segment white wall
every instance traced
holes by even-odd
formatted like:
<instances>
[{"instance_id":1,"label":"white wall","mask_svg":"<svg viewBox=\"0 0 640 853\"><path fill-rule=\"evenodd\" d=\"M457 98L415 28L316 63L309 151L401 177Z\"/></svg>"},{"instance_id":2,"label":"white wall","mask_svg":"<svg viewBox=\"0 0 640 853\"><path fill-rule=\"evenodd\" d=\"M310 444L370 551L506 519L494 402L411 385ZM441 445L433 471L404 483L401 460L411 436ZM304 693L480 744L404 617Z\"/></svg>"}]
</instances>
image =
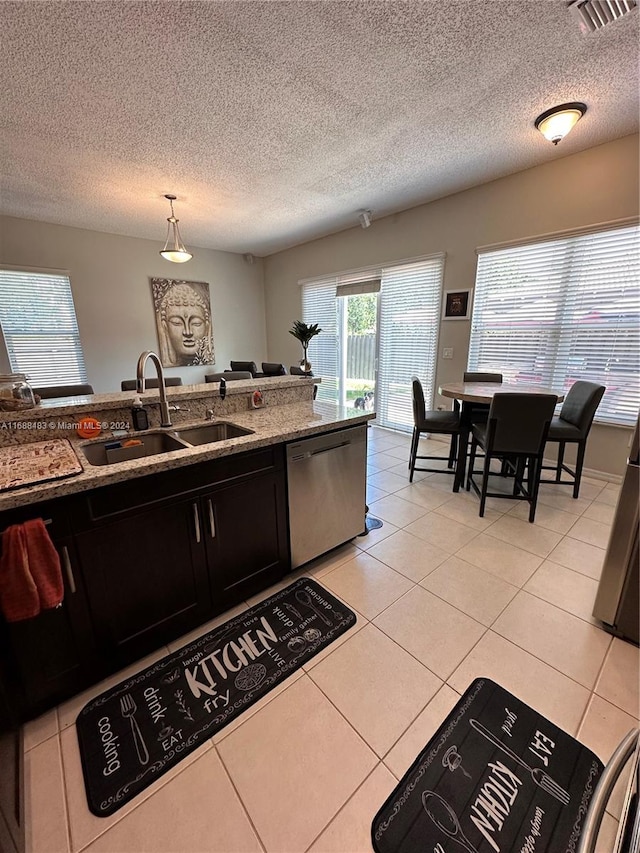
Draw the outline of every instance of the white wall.
<instances>
[{"instance_id":1,"label":"white wall","mask_svg":"<svg viewBox=\"0 0 640 853\"><path fill-rule=\"evenodd\" d=\"M374 219L370 229L353 228L265 258L265 293L269 359L291 364L301 357L297 343L287 332L293 320L301 318L300 279L344 270L382 264L435 252L446 252L444 290L474 287L477 247L570 229L638 215L639 203L638 170L638 135L633 135L563 158L560 144L557 160L379 220ZM586 466L602 472L622 473L630 431L613 427L595 426L587 450ZM439 349L453 347L453 360L438 359L437 384L460 380L467 363L470 322L452 321L441 323ZM435 404L451 402L436 398Z\"/></svg>"},{"instance_id":2,"label":"white wall","mask_svg":"<svg viewBox=\"0 0 640 853\"><path fill-rule=\"evenodd\" d=\"M194 247L194 259L183 265L171 264L160 257L161 242L128 237L8 217L0 217L0 263L22 266L69 270L70 277L89 381L96 393L120 390L121 379L134 378L137 358L144 349L158 350L150 282L150 277L166 277L209 282L216 364L209 367L184 367L168 369L166 375L181 375L185 384L202 383L204 374L229 368L229 359L267 361L262 259L250 265L238 254Z\"/></svg>"}]
</instances>

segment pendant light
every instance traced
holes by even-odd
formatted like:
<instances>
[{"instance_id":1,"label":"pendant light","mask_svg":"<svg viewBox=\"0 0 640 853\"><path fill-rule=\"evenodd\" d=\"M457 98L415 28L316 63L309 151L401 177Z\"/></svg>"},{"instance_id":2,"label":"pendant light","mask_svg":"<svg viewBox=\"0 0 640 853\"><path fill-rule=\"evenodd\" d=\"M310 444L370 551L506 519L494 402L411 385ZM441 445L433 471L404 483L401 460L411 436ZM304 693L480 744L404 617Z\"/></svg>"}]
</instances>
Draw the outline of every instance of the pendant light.
<instances>
[{"instance_id":1,"label":"pendant light","mask_svg":"<svg viewBox=\"0 0 640 853\"><path fill-rule=\"evenodd\" d=\"M167 219L168 225L167 236L163 250L160 253L162 257L169 261L177 263L183 263L191 259L194 256L188 252L182 241L179 230L178 225L179 220L175 217L173 207L173 201L176 200L176 195L165 194L165 198L170 202L171 208L171 216Z\"/></svg>"},{"instance_id":2,"label":"pendant light","mask_svg":"<svg viewBox=\"0 0 640 853\"><path fill-rule=\"evenodd\" d=\"M586 104L579 102L573 102L560 105L550 109L539 115L535 121L535 126L542 134L547 139L556 145L566 136L578 121L585 113L587 109Z\"/></svg>"}]
</instances>

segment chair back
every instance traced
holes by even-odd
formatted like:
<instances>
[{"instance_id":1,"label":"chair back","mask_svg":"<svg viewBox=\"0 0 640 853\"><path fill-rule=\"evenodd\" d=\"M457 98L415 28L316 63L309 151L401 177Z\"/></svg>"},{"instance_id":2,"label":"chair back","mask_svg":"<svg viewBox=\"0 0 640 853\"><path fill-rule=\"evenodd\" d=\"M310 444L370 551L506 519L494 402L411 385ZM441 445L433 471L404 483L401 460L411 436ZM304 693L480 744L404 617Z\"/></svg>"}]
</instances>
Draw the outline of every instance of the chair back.
<instances>
[{"instance_id":1,"label":"chair back","mask_svg":"<svg viewBox=\"0 0 640 853\"><path fill-rule=\"evenodd\" d=\"M287 371L282 363L270 363L262 362L262 370L265 377L274 376L286 375Z\"/></svg>"},{"instance_id":2,"label":"chair back","mask_svg":"<svg viewBox=\"0 0 640 853\"><path fill-rule=\"evenodd\" d=\"M250 371L227 371L223 372L219 372L205 375L205 383L218 382L222 379L226 381L247 380L253 378Z\"/></svg>"},{"instance_id":3,"label":"chair back","mask_svg":"<svg viewBox=\"0 0 640 853\"><path fill-rule=\"evenodd\" d=\"M500 373L484 372L471 372L465 371L463 377L463 382L478 382L499 383L503 383L503 375Z\"/></svg>"},{"instance_id":4,"label":"chair back","mask_svg":"<svg viewBox=\"0 0 640 853\"><path fill-rule=\"evenodd\" d=\"M487 439L487 450L499 453L511 453L515 455L541 455L545 444L550 424L558 400L555 394L497 393L493 397L488 416Z\"/></svg>"},{"instance_id":5,"label":"chair back","mask_svg":"<svg viewBox=\"0 0 640 853\"><path fill-rule=\"evenodd\" d=\"M425 413L426 411L424 393L421 381L418 377L414 375L411 380L412 384L412 392L413 412L414 424L417 428L425 419Z\"/></svg>"},{"instance_id":6,"label":"chair back","mask_svg":"<svg viewBox=\"0 0 640 853\"><path fill-rule=\"evenodd\" d=\"M290 368L290 374L293 375L307 377L313 377L313 371L305 371L300 367L296 365L292 365Z\"/></svg>"},{"instance_id":7,"label":"chair back","mask_svg":"<svg viewBox=\"0 0 640 853\"><path fill-rule=\"evenodd\" d=\"M135 391L137 387L137 381L134 379L130 380L123 380L121 383L121 391ZM182 386L182 377L165 377L164 381L165 387L174 386ZM159 381L157 377L145 378L145 387L148 389L157 389L159 386Z\"/></svg>"},{"instance_id":8,"label":"chair back","mask_svg":"<svg viewBox=\"0 0 640 853\"><path fill-rule=\"evenodd\" d=\"M580 429L582 439L586 437L589 432L597 409L607 387L595 383L579 380L574 383L567 394L559 415L560 419L565 421Z\"/></svg>"},{"instance_id":9,"label":"chair back","mask_svg":"<svg viewBox=\"0 0 640 853\"><path fill-rule=\"evenodd\" d=\"M254 378L257 373L257 364L253 361L235 361L231 360L230 363L231 371L249 371Z\"/></svg>"},{"instance_id":10,"label":"chair back","mask_svg":"<svg viewBox=\"0 0 640 853\"><path fill-rule=\"evenodd\" d=\"M50 399L60 397L66 397L88 395L94 395L93 387L89 384L76 384L74 385L65 385L42 387L35 387L31 390L42 399Z\"/></svg>"}]
</instances>

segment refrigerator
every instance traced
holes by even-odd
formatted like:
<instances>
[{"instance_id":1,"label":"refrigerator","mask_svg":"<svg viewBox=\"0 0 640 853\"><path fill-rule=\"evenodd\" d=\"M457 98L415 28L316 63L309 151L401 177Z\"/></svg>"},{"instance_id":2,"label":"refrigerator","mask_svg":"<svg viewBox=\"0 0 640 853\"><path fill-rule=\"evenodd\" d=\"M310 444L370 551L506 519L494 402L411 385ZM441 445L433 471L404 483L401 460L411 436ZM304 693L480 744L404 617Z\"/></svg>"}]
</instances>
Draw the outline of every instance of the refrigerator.
<instances>
[{"instance_id":1,"label":"refrigerator","mask_svg":"<svg viewBox=\"0 0 640 853\"><path fill-rule=\"evenodd\" d=\"M618 636L638 644L639 640L639 539L638 535L640 516L640 455L639 444L640 418L633 435L625 472L617 504L605 559L592 615L603 622L603 627Z\"/></svg>"}]
</instances>

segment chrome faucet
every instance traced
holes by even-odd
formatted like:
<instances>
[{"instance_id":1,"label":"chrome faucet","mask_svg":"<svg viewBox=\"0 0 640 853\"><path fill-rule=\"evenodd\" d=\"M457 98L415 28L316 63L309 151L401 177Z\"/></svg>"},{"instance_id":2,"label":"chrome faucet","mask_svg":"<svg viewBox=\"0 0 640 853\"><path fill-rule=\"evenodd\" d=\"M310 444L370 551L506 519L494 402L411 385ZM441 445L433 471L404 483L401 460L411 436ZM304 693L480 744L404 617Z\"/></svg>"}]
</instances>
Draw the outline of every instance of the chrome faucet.
<instances>
[{"instance_id":1,"label":"chrome faucet","mask_svg":"<svg viewBox=\"0 0 640 853\"><path fill-rule=\"evenodd\" d=\"M144 373L147 360L150 359L154 362L156 369L158 381L160 401L159 405L160 409L161 423L161 427L171 427L172 425L169 412L170 408L167 401L165 383L163 370L161 362L157 354L151 351L145 351L140 355L137 365L137 393L141 394L145 392L145 378Z\"/></svg>"}]
</instances>

